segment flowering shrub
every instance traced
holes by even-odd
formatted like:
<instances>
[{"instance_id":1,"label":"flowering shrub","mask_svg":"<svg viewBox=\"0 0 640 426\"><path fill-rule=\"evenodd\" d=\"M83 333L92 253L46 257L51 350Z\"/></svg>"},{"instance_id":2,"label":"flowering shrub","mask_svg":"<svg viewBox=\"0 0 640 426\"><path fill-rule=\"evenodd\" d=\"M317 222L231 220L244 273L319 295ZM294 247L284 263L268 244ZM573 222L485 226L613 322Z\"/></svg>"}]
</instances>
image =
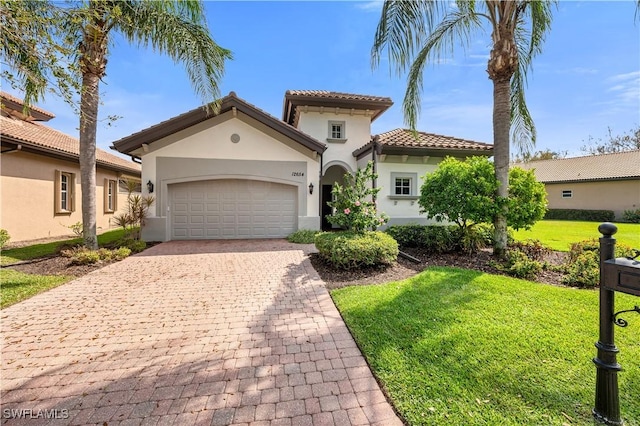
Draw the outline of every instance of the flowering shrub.
<instances>
[{"instance_id":1,"label":"flowering shrub","mask_svg":"<svg viewBox=\"0 0 640 426\"><path fill-rule=\"evenodd\" d=\"M376 205L373 199L380 189L371 187L370 183L378 176L373 173L373 163L370 161L364 169L358 169L355 176L348 173L344 177L345 185L335 184L332 191L334 201L327 204L335 209L333 214L326 219L332 224L340 226L345 229L360 233L376 228L387 223L389 218L385 213L378 214Z\"/></svg>"}]
</instances>

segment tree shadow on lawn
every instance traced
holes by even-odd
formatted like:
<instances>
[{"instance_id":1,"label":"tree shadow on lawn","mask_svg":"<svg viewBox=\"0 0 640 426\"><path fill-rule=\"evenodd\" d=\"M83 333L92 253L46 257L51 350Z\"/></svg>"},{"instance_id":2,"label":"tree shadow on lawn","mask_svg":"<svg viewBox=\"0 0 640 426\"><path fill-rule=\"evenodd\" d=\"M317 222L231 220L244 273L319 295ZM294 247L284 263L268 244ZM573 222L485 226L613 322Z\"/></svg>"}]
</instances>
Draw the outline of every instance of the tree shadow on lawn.
<instances>
[{"instance_id":1,"label":"tree shadow on lawn","mask_svg":"<svg viewBox=\"0 0 640 426\"><path fill-rule=\"evenodd\" d=\"M538 297L540 284L510 279L496 279L481 272L452 268L432 268L406 282L372 286L363 291L352 289L337 290L333 294L342 314L374 371L391 395L397 407L410 424L561 424L571 419L579 424L590 424L595 385L595 368L591 360L595 354L594 344L597 339L597 303L591 314L573 310L574 306L591 293L545 286L551 300ZM640 393L639 346L630 335L618 340L628 369L619 374L622 414L628 424L639 425L640 409L637 404ZM585 322L593 324L590 328L584 327Z\"/></svg>"}]
</instances>

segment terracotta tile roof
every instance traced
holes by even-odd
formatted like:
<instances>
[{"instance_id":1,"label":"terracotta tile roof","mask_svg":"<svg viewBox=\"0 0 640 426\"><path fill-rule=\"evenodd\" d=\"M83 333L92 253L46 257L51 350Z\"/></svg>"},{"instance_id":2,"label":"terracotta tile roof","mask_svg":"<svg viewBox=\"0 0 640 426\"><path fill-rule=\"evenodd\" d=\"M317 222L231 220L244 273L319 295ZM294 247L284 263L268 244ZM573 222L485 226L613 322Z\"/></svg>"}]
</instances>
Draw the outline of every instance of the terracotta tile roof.
<instances>
[{"instance_id":1,"label":"terracotta tile roof","mask_svg":"<svg viewBox=\"0 0 640 426\"><path fill-rule=\"evenodd\" d=\"M528 169L533 169L537 179L541 182L559 182L605 180L640 178L640 149L635 151L559 159L534 161L526 163L517 163L512 165Z\"/></svg>"},{"instance_id":2,"label":"terracotta tile roof","mask_svg":"<svg viewBox=\"0 0 640 426\"><path fill-rule=\"evenodd\" d=\"M285 95L314 97L326 99L333 99L350 100L374 102L392 102L391 98L387 97L347 93L322 90L288 90Z\"/></svg>"},{"instance_id":3,"label":"terracotta tile roof","mask_svg":"<svg viewBox=\"0 0 640 426\"><path fill-rule=\"evenodd\" d=\"M393 147L405 147L446 149L465 150L492 150L494 145L454 137L422 132L417 132L417 139L412 131L408 129L398 129L389 131L376 136L379 143L386 146Z\"/></svg>"},{"instance_id":4,"label":"terracotta tile roof","mask_svg":"<svg viewBox=\"0 0 640 426\"><path fill-rule=\"evenodd\" d=\"M79 141L72 137L47 126L36 122L29 122L13 118L1 116L0 119L0 135L4 139L10 138L15 142L20 142L33 147L55 152L66 154L71 154L74 158L79 158ZM98 148L96 154L96 159L97 163L107 166L114 167L120 170L131 172L139 174L141 169L139 165L131 161L126 160Z\"/></svg>"},{"instance_id":5,"label":"terracotta tile roof","mask_svg":"<svg viewBox=\"0 0 640 426\"><path fill-rule=\"evenodd\" d=\"M24 106L23 100L16 97L4 91L0 91L0 97L3 102L3 108L5 103L14 104L16 105L6 105L9 106L14 106L19 108L18 112L22 113L23 104ZM36 112L40 114L46 120L50 119L56 116L52 113L34 105L29 106L31 113Z\"/></svg>"}]
</instances>

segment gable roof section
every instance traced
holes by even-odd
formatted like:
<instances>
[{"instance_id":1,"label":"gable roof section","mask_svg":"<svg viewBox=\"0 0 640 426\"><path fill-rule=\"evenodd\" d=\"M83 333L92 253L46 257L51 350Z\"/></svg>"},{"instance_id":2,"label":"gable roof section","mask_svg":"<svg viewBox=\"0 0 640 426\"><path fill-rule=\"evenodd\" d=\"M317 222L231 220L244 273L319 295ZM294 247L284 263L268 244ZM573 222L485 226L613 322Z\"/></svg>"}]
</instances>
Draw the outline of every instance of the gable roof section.
<instances>
[{"instance_id":1,"label":"gable roof section","mask_svg":"<svg viewBox=\"0 0 640 426\"><path fill-rule=\"evenodd\" d=\"M10 117L0 116L1 131L0 136L3 147L11 145L24 151L31 152L58 158L79 160L79 140L42 124L32 121L26 121ZM140 165L121 158L98 148L96 152L96 163L101 166L107 168L140 175Z\"/></svg>"},{"instance_id":2,"label":"gable roof section","mask_svg":"<svg viewBox=\"0 0 640 426\"><path fill-rule=\"evenodd\" d=\"M218 112L214 113L203 106L192 110L121 139L112 143L112 148L122 153L129 154L139 148L144 144L149 144L197 124L215 116L220 115L231 110L239 111L256 120L313 151L320 153L324 152L327 148L325 144L300 131L294 127L278 119L240 98L233 91L230 94L221 99Z\"/></svg>"},{"instance_id":3,"label":"gable roof section","mask_svg":"<svg viewBox=\"0 0 640 426\"><path fill-rule=\"evenodd\" d=\"M406 155L436 155L440 156L447 155L484 155L489 156L493 155L493 145L454 137L422 132L414 132L408 129L403 129L399 128L374 136L370 142L352 153L355 157L360 158L370 152L375 145L377 154Z\"/></svg>"},{"instance_id":4,"label":"gable roof section","mask_svg":"<svg viewBox=\"0 0 640 426\"><path fill-rule=\"evenodd\" d=\"M550 183L613 180L640 179L640 150L634 151L560 159L533 161L526 163L513 164L528 170L533 169L539 182Z\"/></svg>"},{"instance_id":5,"label":"gable roof section","mask_svg":"<svg viewBox=\"0 0 640 426\"><path fill-rule=\"evenodd\" d=\"M296 112L296 107L309 106L365 110L370 110L372 114L371 122L393 105L393 101L388 97L372 96L320 90L288 90L285 94L283 113L283 121L293 125L295 120Z\"/></svg>"}]
</instances>

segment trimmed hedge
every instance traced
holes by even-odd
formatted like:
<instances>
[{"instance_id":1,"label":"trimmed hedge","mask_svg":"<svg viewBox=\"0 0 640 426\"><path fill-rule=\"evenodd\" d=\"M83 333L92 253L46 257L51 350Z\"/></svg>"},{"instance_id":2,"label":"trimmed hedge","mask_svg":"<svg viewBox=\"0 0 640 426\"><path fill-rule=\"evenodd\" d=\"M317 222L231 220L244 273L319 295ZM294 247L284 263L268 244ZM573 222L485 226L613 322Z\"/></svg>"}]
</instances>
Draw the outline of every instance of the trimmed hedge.
<instances>
[{"instance_id":1,"label":"trimmed hedge","mask_svg":"<svg viewBox=\"0 0 640 426\"><path fill-rule=\"evenodd\" d=\"M316 235L322 231L305 229L301 229L296 231L291 234L289 234L286 238L289 242L299 244L313 244Z\"/></svg>"},{"instance_id":2,"label":"trimmed hedge","mask_svg":"<svg viewBox=\"0 0 640 426\"><path fill-rule=\"evenodd\" d=\"M545 215L544 219L549 220L568 220L602 222L610 222L615 220L615 213L610 210L591 210L569 209L549 209Z\"/></svg>"},{"instance_id":3,"label":"trimmed hedge","mask_svg":"<svg viewBox=\"0 0 640 426\"><path fill-rule=\"evenodd\" d=\"M317 234L314 241L321 257L334 266L341 269L353 269L362 267L391 264L396 261L398 254L398 243L390 235L377 231L367 231L360 233L349 231L327 232Z\"/></svg>"},{"instance_id":4,"label":"trimmed hedge","mask_svg":"<svg viewBox=\"0 0 640 426\"><path fill-rule=\"evenodd\" d=\"M471 228L467 228L467 232L463 232L461 228L455 225L448 226L436 225L428 225L408 224L406 225L394 225L387 228L385 232L392 236L400 246L405 247L421 248L433 253L446 253L456 251L462 251L466 253L473 253L490 243L492 228L484 226L477 225Z\"/></svg>"},{"instance_id":5,"label":"trimmed hedge","mask_svg":"<svg viewBox=\"0 0 640 426\"><path fill-rule=\"evenodd\" d=\"M637 210L625 210L623 213L622 217L624 222L633 223L640 223L640 209L635 209Z\"/></svg>"}]
</instances>

